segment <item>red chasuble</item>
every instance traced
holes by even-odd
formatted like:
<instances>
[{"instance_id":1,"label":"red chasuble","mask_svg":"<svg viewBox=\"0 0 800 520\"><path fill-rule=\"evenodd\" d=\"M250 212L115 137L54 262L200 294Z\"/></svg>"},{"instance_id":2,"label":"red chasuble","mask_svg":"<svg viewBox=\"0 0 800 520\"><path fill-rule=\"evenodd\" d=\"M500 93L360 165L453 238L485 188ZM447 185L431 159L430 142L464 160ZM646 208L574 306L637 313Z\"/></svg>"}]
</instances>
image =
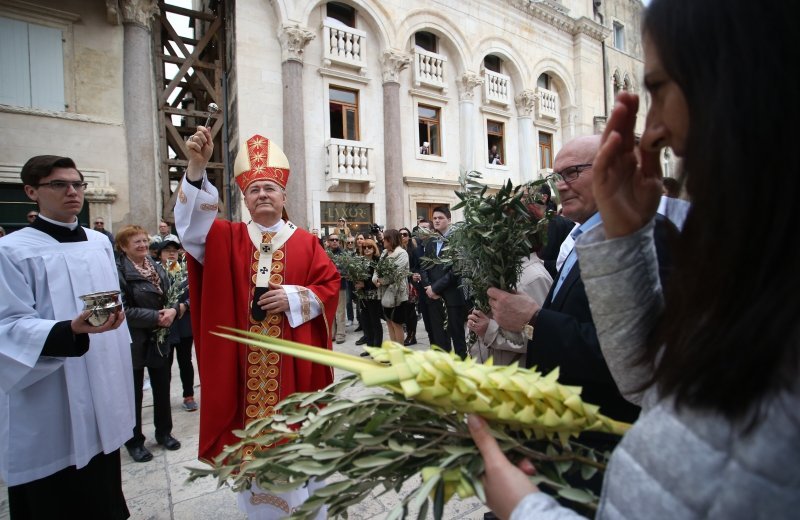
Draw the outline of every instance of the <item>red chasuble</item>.
<instances>
[{"instance_id":1,"label":"red chasuble","mask_svg":"<svg viewBox=\"0 0 800 520\"><path fill-rule=\"evenodd\" d=\"M230 431L242 428L253 420L271 415L276 404L291 393L316 391L331 383L334 375L331 368L223 339L210 333L222 325L253 331L331 350L331 327L334 322L341 276L315 237L298 228L285 244L273 254L270 280L274 283L307 287L319 298L323 311L321 315L295 328L291 328L284 314L268 315L263 322L253 321L250 311L259 256L249 237L246 224L215 220L207 236L204 266L189 257L191 317L202 393L200 412L199 459L210 461L221 452L224 446L239 441Z\"/></svg>"}]
</instances>

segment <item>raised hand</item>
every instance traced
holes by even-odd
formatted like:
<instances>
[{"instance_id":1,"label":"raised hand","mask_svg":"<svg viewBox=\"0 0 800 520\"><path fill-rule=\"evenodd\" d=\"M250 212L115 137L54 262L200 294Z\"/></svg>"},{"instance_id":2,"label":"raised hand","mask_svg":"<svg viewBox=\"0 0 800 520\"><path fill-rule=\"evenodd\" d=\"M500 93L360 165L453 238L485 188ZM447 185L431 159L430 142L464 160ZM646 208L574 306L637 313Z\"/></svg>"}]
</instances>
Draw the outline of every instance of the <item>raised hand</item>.
<instances>
[{"instance_id":1,"label":"raised hand","mask_svg":"<svg viewBox=\"0 0 800 520\"><path fill-rule=\"evenodd\" d=\"M593 193L603 220L606 236L612 238L628 235L640 229L652 219L657 209L662 191L662 176L659 159L660 149L645 149L637 146L634 137L634 129L639 103L638 96L622 91L617 97L617 102L613 110L602 138L602 144L593 164Z\"/></svg>"},{"instance_id":2,"label":"raised hand","mask_svg":"<svg viewBox=\"0 0 800 520\"><path fill-rule=\"evenodd\" d=\"M186 143L189 159L186 172L189 180L196 181L202 179L202 173L211 157L214 147L212 137L209 129L203 126L199 126L196 132L188 139Z\"/></svg>"}]
</instances>

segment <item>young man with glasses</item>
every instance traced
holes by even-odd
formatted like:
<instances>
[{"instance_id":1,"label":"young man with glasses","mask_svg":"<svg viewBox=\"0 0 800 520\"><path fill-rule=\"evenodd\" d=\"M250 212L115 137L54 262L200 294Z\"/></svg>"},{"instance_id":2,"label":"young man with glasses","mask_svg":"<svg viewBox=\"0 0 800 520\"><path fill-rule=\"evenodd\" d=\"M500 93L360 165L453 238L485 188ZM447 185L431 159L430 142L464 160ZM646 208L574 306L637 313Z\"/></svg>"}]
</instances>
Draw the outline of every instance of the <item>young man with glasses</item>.
<instances>
[{"instance_id":1,"label":"young man with glasses","mask_svg":"<svg viewBox=\"0 0 800 520\"><path fill-rule=\"evenodd\" d=\"M79 296L104 291L119 291L119 281L111 245L103 235L80 226L77 217L83 206L86 184L71 158L39 155L28 160L20 172L26 195L39 206L39 213L31 225L0 240L0 385L0 416L5 418L0 433L0 477L8 486L10 518L42 518L79 517L122 519L130 516L122 492L119 449L130 437L135 423L130 338L122 310L112 314L104 324L95 327L86 321L92 312L83 310Z\"/></svg>"}]
</instances>

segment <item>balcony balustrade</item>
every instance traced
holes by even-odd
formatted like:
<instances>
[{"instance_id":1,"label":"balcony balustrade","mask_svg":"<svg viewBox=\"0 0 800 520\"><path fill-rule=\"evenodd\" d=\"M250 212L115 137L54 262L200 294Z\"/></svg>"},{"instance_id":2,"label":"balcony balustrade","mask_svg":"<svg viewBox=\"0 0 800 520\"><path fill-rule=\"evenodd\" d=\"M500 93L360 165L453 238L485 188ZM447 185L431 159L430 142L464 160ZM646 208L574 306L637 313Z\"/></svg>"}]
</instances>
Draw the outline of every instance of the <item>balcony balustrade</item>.
<instances>
[{"instance_id":1,"label":"balcony balustrade","mask_svg":"<svg viewBox=\"0 0 800 520\"><path fill-rule=\"evenodd\" d=\"M492 103L506 107L511 103L511 96L510 89L511 81L509 76L488 70L484 70L484 75L485 79L484 86L484 100L487 104Z\"/></svg>"},{"instance_id":2,"label":"balcony balustrade","mask_svg":"<svg viewBox=\"0 0 800 520\"><path fill-rule=\"evenodd\" d=\"M377 177L370 169L370 157L372 149L361 142L341 139L332 138L327 142L328 165L326 171L326 184L328 191L337 191L342 183L354 183L367 184L369 189L373 188Z\"/></svg>"},{"instance_id":3,"label":"balcony balustrade","mask_svg":"<svg viewBox=\"0 0 800 520\"><path fill-rule=\"evenodd\" d=\"M354 28L337 26L325 21L323 25L323 33L324 63L325 67L329 67L333 64L355 69L362 75L366 73L366 49L367 37L366 32L358 30Z\"/></svg>"},{"instance_id":4,"label":"balcony balustrade","mask_svg":"<svg viewBox=\"0 0 800 520\"><path fill-rule=\"evenodd\" d=\"M445 91L446 89L446 84L444 72L447 58L443 55L416 48L414 50L414 83L416 87L425 86Z\"/></svg>"}]
</instances>

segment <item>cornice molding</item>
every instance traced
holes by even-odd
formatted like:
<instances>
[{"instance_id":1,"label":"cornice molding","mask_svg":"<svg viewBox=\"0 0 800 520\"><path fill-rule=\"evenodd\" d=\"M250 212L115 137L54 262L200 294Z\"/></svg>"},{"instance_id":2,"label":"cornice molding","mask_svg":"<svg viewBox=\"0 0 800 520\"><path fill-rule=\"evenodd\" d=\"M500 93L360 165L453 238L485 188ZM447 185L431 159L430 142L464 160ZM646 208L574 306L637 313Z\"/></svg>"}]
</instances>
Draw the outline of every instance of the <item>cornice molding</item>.
<instances>
[{"instance_id":1,"label":"cornice molding","mask_svg":"<svg viewBox=\"0 0 800 520\"><path fill-rule=\"evenodd\" d=\"M604 41L611 34L611 30L586 17L575 19L568 15L569 10L551 0L511 0L511 4L519 10L559 30L574 36L581 34L588 36L600 42Z\"/></svg>"}]
</instances>

